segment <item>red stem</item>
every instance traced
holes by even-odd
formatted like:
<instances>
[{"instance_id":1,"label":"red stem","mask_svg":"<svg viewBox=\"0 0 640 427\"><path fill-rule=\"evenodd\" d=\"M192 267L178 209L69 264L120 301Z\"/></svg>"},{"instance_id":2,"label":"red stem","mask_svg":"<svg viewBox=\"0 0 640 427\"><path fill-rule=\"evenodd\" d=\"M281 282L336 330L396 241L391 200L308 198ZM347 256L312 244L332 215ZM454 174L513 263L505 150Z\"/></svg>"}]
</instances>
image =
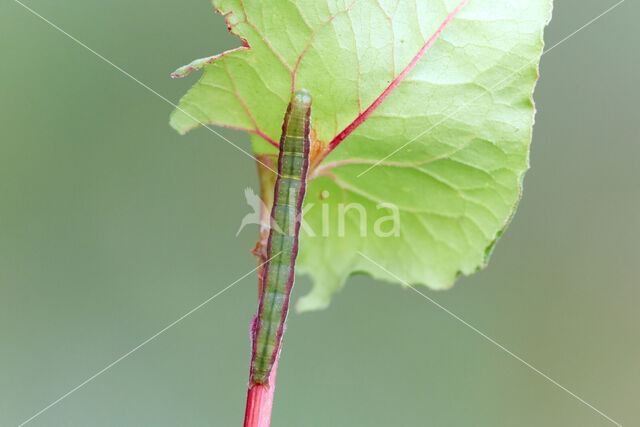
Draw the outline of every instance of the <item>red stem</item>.
<instances>
[{"instance_id":1,"label":"red stem","mask_svg":"<svg viewBox=\"0 0 640 427\"><path fill-rule=\"evenodd\" d=\"M247 394L244 424L244 427L269 427L271 415L278 363L277 358L271 370L269 378L269 388L262 384L255 384L249 387ZM267 254L268 226L270 223L270 210L263 204L260 214L261 226L261 233L260 238L255 247L253 253L257 258L260 266L257 271L258 283L258 301L260 300L263 286L262 279L264 266L268 259ZM257 162L258 174L260 180L261 198L264 203L269 205L273 205L273 192L268 190L273 188L275 184L275 174L272 174L270 169L273 164L273 160L268 158L264 158L265 155L256 155ZM249 374L251 377L251 370Z\"/></svg>"},{"instance_id":2,"label":"red stem","mask_svg":"<svg viewBox=\"0 0 640 427\"><path fill-rule=\"evenodd\" d=\"M415 66L421 58L437 39L441 33L460 10L464 7L468 0L462 0L456 7L447 17L433 35L426 42L417 54L395 79L389 85L374 101L373 103L342 131L329 143L327 147L318 157L314 163L314 167L320 164L328 154L332 151L349 135L369 117L373 112L386 98L405 78L408 74Z\"/></svg>"},{"instance_id":3,"label":"red stem","mask_svg":"<svg viewBox=\"0 0 640 427\"><path fill-rule=\"evenodd\" d=\"M269 379L269 388L262 384L255 384L248 389L244 423L244 427L269 427L270 423L275 385L278 360L276 360L271 372Z\"/></svg>"}]
</instances>

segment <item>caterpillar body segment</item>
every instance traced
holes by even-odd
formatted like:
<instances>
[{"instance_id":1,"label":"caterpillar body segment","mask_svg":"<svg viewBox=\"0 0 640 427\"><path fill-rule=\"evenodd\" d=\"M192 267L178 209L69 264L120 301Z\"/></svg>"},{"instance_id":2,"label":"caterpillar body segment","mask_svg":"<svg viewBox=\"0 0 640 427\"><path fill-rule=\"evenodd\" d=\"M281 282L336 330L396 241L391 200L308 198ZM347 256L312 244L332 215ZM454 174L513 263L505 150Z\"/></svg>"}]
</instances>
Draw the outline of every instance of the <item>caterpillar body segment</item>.
<instances>
[{"instance_id":1,"label":"caterpillar body segment","mask_svg":"<svg viewBox=\"0 0 640 427\"><path fill-rule=\"evenodd\" d=\"M273 206L271 212L271 226L267 243L267 261L263 264L262 279L262 286L257 314L252 324L251 336L252 340L252 350L250 384L268 384L270 374L280 352L291 292L294 282L295 263L298 251L298 239L302 210L307 184L307 173L309 165L311 95L303 89L294 93L284 116L278 161L278 174L275 184Z\"/></svg>"}]
</instances>

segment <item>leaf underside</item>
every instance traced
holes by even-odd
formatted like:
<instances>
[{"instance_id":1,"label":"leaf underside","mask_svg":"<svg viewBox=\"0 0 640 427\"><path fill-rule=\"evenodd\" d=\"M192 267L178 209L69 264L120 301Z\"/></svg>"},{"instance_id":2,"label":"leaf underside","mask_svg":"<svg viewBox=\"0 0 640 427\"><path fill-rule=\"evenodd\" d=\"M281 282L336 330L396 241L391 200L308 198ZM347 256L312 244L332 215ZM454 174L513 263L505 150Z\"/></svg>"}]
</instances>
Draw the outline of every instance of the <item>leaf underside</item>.
<instances>
[{"instance_id":1,"label":"leaf underside","mask_svg":"<svg viewBox=\"0 0 640 427\"><path fill-rule=\"evenodd\" d=\"M528 167L528 155L534 116L532 94L538 75L538 65L543 46L543 29L551 15L551 0L470 0L406 77L362 125L355 129L312 173L306 200L305 221L312 231L302 229L298 271L311 275L314 289L297 303L298 310L324 308L353 272L367 273L382 280L426 285L433 289L448 289L459 274L469 275L485 265L493 245L510 221L520 198L523 175ZM202 77L181 100L169 123L182 134L202 123L237 128L251 133L254 153L275 153L275 148L266 140L277 141L292 87L309 89L313 97L311 120L317 144L326 145L366 109L404 69L460 1L403 0L293 1L226 0L215 2L232 32L244 41L240 48L212 57L197 60L173 73L179 77L194 69L203 69ZM391 211L385 204L398 206L399 233L392 233ZM361 230L361 211L350 203L362 205L366 214L365 230ZM391 275L362 256L360 252L384 267Z\"/></svg>"}]
</instances>

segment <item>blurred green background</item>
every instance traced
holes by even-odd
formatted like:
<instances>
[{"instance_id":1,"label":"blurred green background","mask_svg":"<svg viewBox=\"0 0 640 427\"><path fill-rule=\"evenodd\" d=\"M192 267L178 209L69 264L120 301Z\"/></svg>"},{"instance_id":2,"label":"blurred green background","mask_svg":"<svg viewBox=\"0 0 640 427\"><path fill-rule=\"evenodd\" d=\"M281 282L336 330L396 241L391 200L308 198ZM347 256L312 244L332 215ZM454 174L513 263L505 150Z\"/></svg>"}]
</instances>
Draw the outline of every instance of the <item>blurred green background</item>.
<instances>
[{"instance_id":1,"label":"blurred green background","mask_svg":"<svg viewBox=\"0 0 640 427\"><path fill-rule=\"evenodd\" d=\"M0 53L3 71L0 92L0 425L14 427L255 266L249 251L256 239L255 226L234 237L241 217L248 212L242 189L258 187L254 164L248 158L203 128L180 138L166 123L172 107L10 0L0 3ZM542 57L530 172L526 176L524 197L514 221L498 245L486 271L461 279L451 291L427 293L471 324L625 426L639 425L640 368L638 260L640 233L638 110L638 2L628 1ZM607 426L613 424L412 291L360 276L353 278L326 311L290 316L278 378L272 426ZM32 421L33 426L231 426L241 424L248 375L249 323L256 306L256 280L253 274ZM198 77L172 81L168 74L179 65L238 45L207 0L172 2L29 0L31 7L174 102ZM597 0L557 0L553 20L545 35L548 48L615 3ZM247 135L222 129L224 135L248 149ZM297 281L294 297L305 294L310 284L306 277Z\"/></svg>"}]
</instances>

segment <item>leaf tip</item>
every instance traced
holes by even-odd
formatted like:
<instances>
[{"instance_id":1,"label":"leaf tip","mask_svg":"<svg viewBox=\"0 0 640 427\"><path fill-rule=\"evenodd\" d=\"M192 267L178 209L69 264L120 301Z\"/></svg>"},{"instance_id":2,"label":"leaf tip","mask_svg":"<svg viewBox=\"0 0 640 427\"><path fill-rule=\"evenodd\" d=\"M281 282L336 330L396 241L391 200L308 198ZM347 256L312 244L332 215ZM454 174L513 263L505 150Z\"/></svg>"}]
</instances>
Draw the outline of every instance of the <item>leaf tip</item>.
<instances>
[{"instance_id":1,"label":"leaf tip","mask_svg":"<svg viewBox=\"0 0 640 427\"><path fill-rule=\"evenodd\" d=\"M329 305L329 300L313 294L313 292L301 298L297 301L295 308L297 313L303 313L313 311L317 311L326 309Z\"/></svg>"},{"instance_id":2,"label":"leaf tip","mask_svg":"<svg viewBox=\"0 0 640 427\"><path fill-rule=\"evenodd\" d=\"M188 131L194 127L194 126L184 122L180 117L181 112L179 109L175 109L169 116L169 125L181 135L185 135Z\"/></svg>"}]
</instances>

